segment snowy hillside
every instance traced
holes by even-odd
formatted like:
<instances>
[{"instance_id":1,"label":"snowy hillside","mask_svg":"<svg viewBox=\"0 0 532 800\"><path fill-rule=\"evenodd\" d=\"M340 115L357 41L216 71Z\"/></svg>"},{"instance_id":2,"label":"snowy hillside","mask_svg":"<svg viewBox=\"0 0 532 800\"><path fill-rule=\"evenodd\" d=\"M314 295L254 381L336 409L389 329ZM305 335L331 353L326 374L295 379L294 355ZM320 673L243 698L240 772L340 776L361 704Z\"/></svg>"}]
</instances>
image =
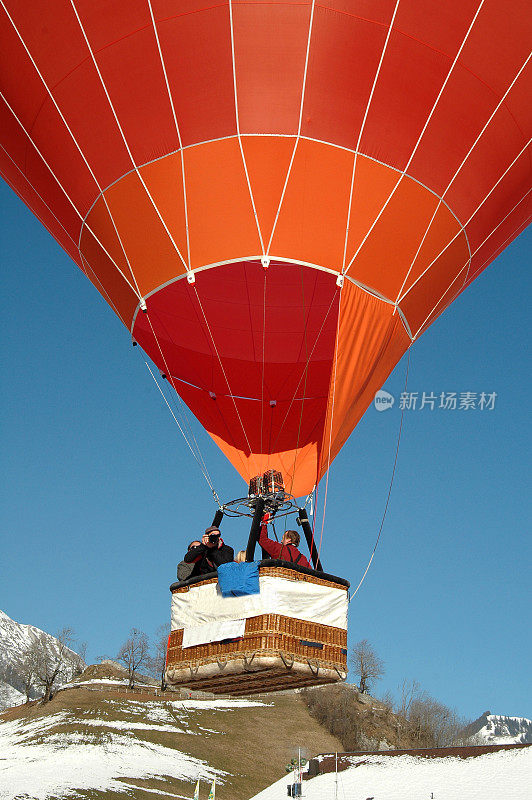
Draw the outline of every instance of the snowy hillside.
<instances>
[{"instance_id":1,"label":"snowy hillside","mask_svg":"<svg viewBox=\"0 0 532 800\"><path fill-rule=\"evenodd\" d=\"M530 800L530 777L532 770L532 748L528 748L501 751L464 759L458 757L430 758L415 757L410 755L391 756L373 755L352 757L352 766L337 774L330 772L303 782L303 795L306 800L332 800L336 798L374 798L378 800L425 800L432 797L436 800L511 800ZM285 776L267 789L254 796L251 800L277 800L286 795L289 777Z\"/></svg>"},{"instance_id":2,"label":"snowy hillside","mask_svg":"<svg viewBox=\"0 0 532 800\"><path fill-rule=\"evenodd\" d=\"M194 718L195 707L180 701L163 705L156 703L121 703L107 701L108 706L100 718L87 713L81 720L74 713L62 712L35 719L0 722L0 798L7 800L19 795L40 800L64 796L86 790L123 792L131 796L132 782L159 776L176 779L190 785L198 779L208 782L216 778L222 783L226 782L227 772L212 768L205 759L194 757L162 744L132 738L132 734L142 733L202 736L202 728ZM214 708L247 707L246 701L219 701L215 703L199 702L199 710L208 711ZM67 730L74 724L80 726L84 732Z\"/></svg>"},{"instance_id":3,"label":"snowy hillside","mask_svg":"<svg viewBox=\"0 0 532 800\"><path fill-rule=\"evenodd\" d=\"M520 717L513 717L501 715L493 715L488 711L468 727L467 732L470 736L474 736L477 743L484 741L488 744L511 744L532 743L532 721L526 718Z\"/></svg>"},{"instance_id":4,"label":"snowy hillside","mask_svg":"<svg viewBox=\"0 0 532 800\"><path fill-rule=\"evenodd\" d=\"M33 626L16 622L0 610L0 711L4 709L24 702L25 698L22 676L25 658L32 648L38 645L46 653L52 658L58 652L59 642L55 637ZM64 677L63 682L71 677L75 671L84 667L84 662L78 655L71 650L67 650L67 656L68 668ZM37 697L42 693L37 685L33 685L31 697ZM61 680L57 680L57 685L61 685Z\"/></svg>"},{"instance_id":5,"label":"snowy hillside","mask_svg":"<svg viewBox=\"0 0 532 800\"><path fill-rule=\"evenodd\" d=\"M216 800L247 800L278 777L301 747L306 758L316 753L338 749L341 745L311 717L299 694L295 692L247 700L240 698L207 699L187 690L155 696L154 687L137 687L137 693L110 679L86 679L82 678L71 688L57 692L49 703L20 706L0 715L0 800L12 800L16 797L38 800L55 800L74 797L78 800L147 800L152 797L191 799L196 779L201 781L201 800L206 800L213 777L217 779Z\"/></svg>"}]
</instances>

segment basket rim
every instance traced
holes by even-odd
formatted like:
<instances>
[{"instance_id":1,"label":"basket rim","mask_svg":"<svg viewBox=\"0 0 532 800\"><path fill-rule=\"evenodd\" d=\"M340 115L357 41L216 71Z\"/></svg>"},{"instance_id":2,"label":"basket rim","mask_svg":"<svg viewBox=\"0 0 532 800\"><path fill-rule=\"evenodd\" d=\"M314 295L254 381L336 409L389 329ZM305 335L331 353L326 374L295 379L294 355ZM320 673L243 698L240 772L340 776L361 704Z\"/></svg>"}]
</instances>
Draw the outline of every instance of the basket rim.
<instances>
[{"instance_id":1,"label":"basket rim","mask_svg":"<svg viewBox=\"0 0 532 800\"><path fill-rule=\"evenodd\" d=\"M298 573L337 585L337 588L342 588L348 590L350 587L350 582L337 576L327 573L301 566L292 562L276 559L266 559L259 562L259 574L270 568L281 568L290 572ZM189 578L184 581L175 581L170 586L170 591L173 593L178 590L201 584L217 581L217 573L214 572Z\"/></svg>"}]
</instances>

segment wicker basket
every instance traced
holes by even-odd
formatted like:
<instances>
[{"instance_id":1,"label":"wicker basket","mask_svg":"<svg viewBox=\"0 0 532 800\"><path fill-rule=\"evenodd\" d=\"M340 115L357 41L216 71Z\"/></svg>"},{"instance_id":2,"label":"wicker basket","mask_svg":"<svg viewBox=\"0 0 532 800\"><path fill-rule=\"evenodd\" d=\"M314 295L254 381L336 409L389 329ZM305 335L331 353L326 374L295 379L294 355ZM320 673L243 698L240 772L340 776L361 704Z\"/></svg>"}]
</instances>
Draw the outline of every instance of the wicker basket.
<instances>
[{"instance_id":1,"label":"wicker basket","mask_svg":"<svg viewBox=\"0 0 532 800\"><path fill-rule=\"evenodd\" d=\"M239 638L182 648L183 629L175 630L170 634L167 653L166 678L169 684L183 684L194 688L221 694L246 694L334 682L345 679L347 671L347 633L345 629L271 613L248 618L245 623L244 635ZM329 580L283 567L269 567L260 569L260 574L345 589L346 587ZM174 592L194 591L196 587L216 582L216 578L210 578L188 587L177 587Z\"/></svg>"}]
</instances>

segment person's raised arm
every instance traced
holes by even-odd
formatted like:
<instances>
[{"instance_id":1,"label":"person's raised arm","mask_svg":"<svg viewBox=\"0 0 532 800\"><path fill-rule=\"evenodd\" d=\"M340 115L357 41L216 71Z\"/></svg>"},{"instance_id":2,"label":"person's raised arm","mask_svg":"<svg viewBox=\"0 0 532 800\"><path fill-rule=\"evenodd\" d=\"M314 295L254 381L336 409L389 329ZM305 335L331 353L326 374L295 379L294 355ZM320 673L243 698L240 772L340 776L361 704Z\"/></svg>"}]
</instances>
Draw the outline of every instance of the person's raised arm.
<instances>
[{"instance_id":1,"label":"person's raised arm","mask_svg":"<svg viewBox=\"0 0 532 800\"><path fill-rule=\"evenodd\" d=\"M276 542L270 539L267 534L267 523L270 517L271 516L267 513L263 515L258 544L273 558L277 558L282 547Z\"/></svg>"}]
</instances>

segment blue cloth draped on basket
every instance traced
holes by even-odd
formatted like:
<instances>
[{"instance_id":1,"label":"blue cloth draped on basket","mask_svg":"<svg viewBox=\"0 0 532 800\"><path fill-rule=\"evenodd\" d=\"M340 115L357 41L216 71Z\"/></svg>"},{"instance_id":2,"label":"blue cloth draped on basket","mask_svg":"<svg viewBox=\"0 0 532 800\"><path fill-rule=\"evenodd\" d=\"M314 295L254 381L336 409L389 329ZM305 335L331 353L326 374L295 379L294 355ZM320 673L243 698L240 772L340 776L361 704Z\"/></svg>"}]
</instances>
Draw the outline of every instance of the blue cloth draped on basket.
<instances>
[{"instance_id":1,"label":"blue cloth draped on basket","mask_svg":"<svg viewBox=\"0 0 532 800\"><path fill-rule=\"evenodd\" d=\"M218 568L218 583L223 597L241 596L259 593L259 562L247 562L241 563L229 562L221 564Z\"/></svg>"}]
</instances>

